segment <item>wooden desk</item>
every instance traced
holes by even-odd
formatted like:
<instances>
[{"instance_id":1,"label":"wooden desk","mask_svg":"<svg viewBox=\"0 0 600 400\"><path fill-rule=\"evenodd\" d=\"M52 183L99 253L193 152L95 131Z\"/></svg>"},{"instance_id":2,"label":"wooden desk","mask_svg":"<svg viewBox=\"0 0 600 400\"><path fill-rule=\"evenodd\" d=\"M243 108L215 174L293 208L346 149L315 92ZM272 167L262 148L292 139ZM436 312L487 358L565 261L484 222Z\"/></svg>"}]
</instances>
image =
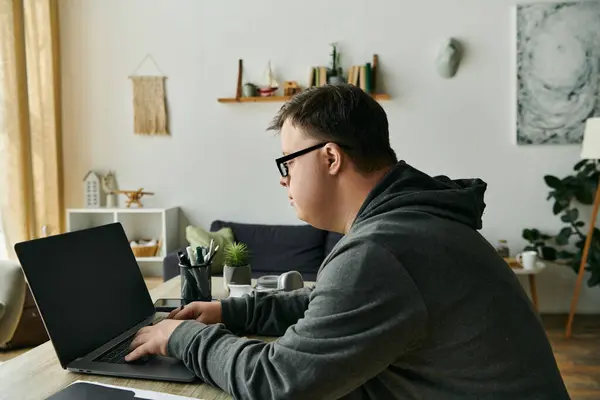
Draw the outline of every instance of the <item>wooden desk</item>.
<instances>
[{"instance_id":1,"label":"wooden desk","mask_svg":"<svg viewBox=\"0 0 600 400\"><path fill-rule=\"evenodd\" d=\"M191 384L187 384L142 380L115 378L73 373L62 369L50 341L0 366L0 400L23 400L28 399L37 400L46 398L77 380L82 380L155 391L210 400L231 399L231 396L220 390L204 384L200 380ZM180 278L176 277L164 283L150 291L153 301L159 298L180 298ZM213 278L213 295L218 298L223 298L225 294L222 278Z\"/></svg>"},{"instance_id":2,"label":"wooden desk","mask_svg":"<svg viewBox=\"0 0 600 400\"><path fill-rule=\"evenodd\" d=\"M523 268L519 262L514 258L508 257L504 259L515 274L520 275L527 275L529 280L530 289L532 301L537 311L539 311L538 304L538 300L536 284L536 275L545 269L545 265L546 264L542 263L543 267L528 270Z\"/></svg>"}]
</instances>

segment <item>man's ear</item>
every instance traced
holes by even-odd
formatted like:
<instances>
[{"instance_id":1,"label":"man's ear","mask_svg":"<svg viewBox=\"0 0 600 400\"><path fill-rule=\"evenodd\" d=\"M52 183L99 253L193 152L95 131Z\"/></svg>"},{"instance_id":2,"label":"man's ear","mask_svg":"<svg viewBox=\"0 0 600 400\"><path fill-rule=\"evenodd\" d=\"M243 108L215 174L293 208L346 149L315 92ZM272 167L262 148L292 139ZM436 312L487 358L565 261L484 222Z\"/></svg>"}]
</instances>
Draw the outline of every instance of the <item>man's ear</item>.
<instances>
[{"instance_id":1,"label":"man's ear","mask_svg":"<svg viewBox=\"0 0 600 400\"><path fill-rule=\"evenodd\" d=\"M325 156L328 170L331 175L337 175L340 171L342 166L343 160L343 154L339 146L335 144L331 143L325 146L324 151Z\"/></svg>"}]
</instances>

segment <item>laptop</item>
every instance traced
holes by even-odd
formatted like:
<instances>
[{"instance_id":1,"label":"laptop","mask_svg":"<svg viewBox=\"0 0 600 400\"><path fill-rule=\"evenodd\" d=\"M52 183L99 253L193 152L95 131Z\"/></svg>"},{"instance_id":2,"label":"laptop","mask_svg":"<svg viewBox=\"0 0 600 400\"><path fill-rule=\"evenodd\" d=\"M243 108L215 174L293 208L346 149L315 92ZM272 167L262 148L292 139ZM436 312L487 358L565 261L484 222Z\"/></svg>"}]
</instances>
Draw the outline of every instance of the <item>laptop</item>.
<instances>
[{"instance_id":1,"label":"laptop","mask_svg":"<svg viewBox=\"0 0 600 400\"><path fill-rule=\"evenodd\" d=\"M153 324L159 318L121 223L113 223L101 226L19 243L14 248L50 339L63 369L73 372L120 377L182 382L190 382L198 378L180 361L170 357L154 356L140 362L126 363L123 358L129 353L129 345L140 328Z\"/></svg>"}]
</instances>

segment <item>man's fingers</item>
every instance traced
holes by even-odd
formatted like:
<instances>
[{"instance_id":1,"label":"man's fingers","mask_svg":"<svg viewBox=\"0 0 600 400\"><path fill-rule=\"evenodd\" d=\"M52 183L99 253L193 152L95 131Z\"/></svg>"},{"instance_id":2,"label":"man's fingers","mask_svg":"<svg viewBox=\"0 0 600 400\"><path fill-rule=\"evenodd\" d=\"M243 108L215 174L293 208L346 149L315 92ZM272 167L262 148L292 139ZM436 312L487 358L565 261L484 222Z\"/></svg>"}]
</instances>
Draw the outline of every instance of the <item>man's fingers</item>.
<instances>
[{"instance_id":1,"label":"man's fingers","mask_svg":"<svg viewBox=\"0 0 600 400\"><path fill-rule=\"evenodd\" d=\"M172 319L179 320L194 319L196 318L196 314L192 307L186 307L175 315Z\"/></svg>"},{"instance_id":2,"label":"man's fingers","mask_svg":"<svg viewBox=\"0 0 600 400\"><path fill-rule=\"evenodd\" d=\"M149 332L152 328L152 326L148 326L141 328L136 334L136 336L144 335L145 334L149 333Z\"/></svg>"},{"instance_id":3,"label":"man's fingers","mask_svg":"<svg viewBox=\"0 0 600 400\"><path fill-rule=\"evenodd\" d=\"M168 314L167 319L173 319L177 313L179 313L181 311L182 307L181 306L173 310Z\"/></svg>"},{"instance_id":4,"label":"man's fingers","mask_svg":"<svg viewBox=\"0 0 600 400\"><path fill-rule=\"evenodd\" d=\"M131 343L129 347L130 350L134 350L135 349L146 342L148 338L148 335L146 334L142 334L140 335L136 335L136 336Z\"/></svg>"},{"instance_id":5,"label":"man's fingers","mask_svg":"<svg viewBox=\"0 0 600 400\"><path fill-rule=\"evenodd\" d=\"M149 350L148 352L149 347L148 343L145 343L137 348L126 356L124 360L128 362L136 360L144 356L149 354Z\"/></svg>"}]
</instances>

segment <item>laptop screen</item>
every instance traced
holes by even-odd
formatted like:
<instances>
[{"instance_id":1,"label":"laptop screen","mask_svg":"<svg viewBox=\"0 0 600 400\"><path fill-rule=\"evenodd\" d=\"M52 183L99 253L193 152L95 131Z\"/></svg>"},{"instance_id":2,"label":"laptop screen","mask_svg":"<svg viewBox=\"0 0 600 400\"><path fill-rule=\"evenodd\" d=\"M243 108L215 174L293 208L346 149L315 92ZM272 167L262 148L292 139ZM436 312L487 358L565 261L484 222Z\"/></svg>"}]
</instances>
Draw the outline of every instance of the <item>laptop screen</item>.
<instances>
[{"instance_id":1,"label":"laptop screen","mask_svg":"<svg viewBox=\"0 0 600 400\"><path fill-rule=\"evenodd\" d=\"M16 244L15 249L59 359L63 368L72 361L87 354L154 314L154 306L124 231L120 222Z\"/></svg>"}]
</instances>

